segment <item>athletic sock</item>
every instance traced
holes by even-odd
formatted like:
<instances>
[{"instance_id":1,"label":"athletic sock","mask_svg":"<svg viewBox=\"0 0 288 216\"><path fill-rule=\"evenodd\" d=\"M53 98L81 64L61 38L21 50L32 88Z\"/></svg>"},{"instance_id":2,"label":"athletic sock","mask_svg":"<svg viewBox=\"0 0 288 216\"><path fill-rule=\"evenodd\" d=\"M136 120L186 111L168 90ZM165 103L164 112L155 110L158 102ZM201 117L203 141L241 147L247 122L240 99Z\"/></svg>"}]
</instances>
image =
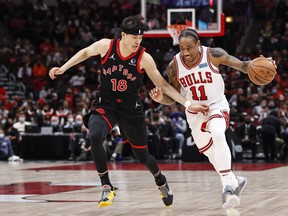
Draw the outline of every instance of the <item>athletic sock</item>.
<instances>
[{"instance_id":1,"label":"athletic sock","mask_svg":"<svg viewBox=\"0 0 288 216\"><path fill-rule=\"evenodd\" d=\"M230 185L234 191L238 185L238 181L236 177L232 171L231 171L224 173L220 173L221 180L223 188L223 192L226 185Z\"/></svg>"},{"instance_id":2,"label":"athletic sock","mask_svg":"<svg viewBox=\"0 0 288 216\"><path fill-rule=\"evenodd\" d=\"M157 186L161 186L165 184L166 182L166 177L161 173L163 172L159 171L155 174L153 174L155 178L155 181Z\"/></svg>"},{"instance_id":3,"label":"athletic sock","mask_svg":"<svg viewBox=\"0 0 288 216\"><path fill-rule=\"evenodd\" d=\"M103 173L98 173L98 174L100 178L102 186L103 185L109 185L113 191L113 189L114 189L110 181L108 171L107 171Z\"/></svg>"}]
</instances>

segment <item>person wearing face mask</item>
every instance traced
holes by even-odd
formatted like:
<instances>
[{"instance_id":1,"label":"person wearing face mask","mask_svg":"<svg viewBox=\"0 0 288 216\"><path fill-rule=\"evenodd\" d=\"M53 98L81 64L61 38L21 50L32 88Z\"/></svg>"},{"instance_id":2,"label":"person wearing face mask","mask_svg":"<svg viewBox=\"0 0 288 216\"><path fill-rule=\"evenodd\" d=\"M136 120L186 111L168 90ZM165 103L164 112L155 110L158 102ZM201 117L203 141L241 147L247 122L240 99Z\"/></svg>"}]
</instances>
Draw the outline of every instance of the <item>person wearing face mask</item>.
<instances>
[{"instance_id":1,"label":"person wearing face mask","mask_svg":"<svg viewBox=\"0 0 288 216\"><path fill-rule=\"evenodd\" d=\"M8 118L4 126L4 132L9 139L10 139L12 146L12 147L14 151L17 155L21 155L20 152L19 137L20 136L18 131L17 129L13 127L13 120L12 118Z\"/></svg>"},{"instance_id":2,"label":"person wearing face mask","mask_svg":"<svg viewBox=\"0 0 288 216\"><path fill-rule=\"evenodd\" d=\"M91 149L90 142L88 134L89 131L83 124L80 129L81 129L80 133L70 133L69 146L70 155L68 159L68 160L73 161L87 160L89 157L90 159L89 154L91 153Z\"/></svg>"},{"instance_id":3,"label":"person wearing face mask","mask_svg":"<svg viewBox=\"0 0 288 216\"><path fill-rule=\"evenodd\" d=\"M75 120L74 126L73 127L73 131L76 133L81 133L81 131L83 124L82 116L80 115L76 115Z\"/></svg>"},{"instance_id":4,"label":"person wearing face mask","mask_svg":"<svg viewBox=\"0 0 288 216\"><path fill-rule=\"evenodd\" d=\"M60 132L62 132L62 129L60 125L59 124L59 117L57 116L52 116L51 119L51 123L50 123L53 129L53 133Z\"/></svg>"},{"instance_id":5,"label":"person wearing face mask","mask_svg":"<svg viewBox=\"0 0 288 216\"><path fill-rule=\"evenodd\" d=\"M0 129L0 160L7 160L7 158L9 162L19 161L19 162L24 160L20 158L21 157L15 155L11 144L11 139L10 141L9 137L5 136L4 131L5 130Z\"/></svg>"},{"instance_id":6,"label":"person wearing face mask","mask_svg":"<svg viewBox=\"0 0 288 216\"><path fill-rule=\"evenodd\" d=\"M17 129L21 136L22 135L25 133L25 126L27 125L31 125L31 122L26 121L26 117L24 113L20 113L18 116L18 121L14 123L13 127L16 129ZM20 138L21 140L21 137Z\"/></svg>"},{"instance_id":7,"label":"person wearing face mask","mask_svg":"<svg viewBox=\"0 0 288 216\"><path fill-rule=\"evenodd\" d=\"M251 116L245 113L244 116L244 123L238 126L235 130L235 132L241 140L241 142L243 149L251 149L252 153L251 157L252 157L253 160L256 159L256 151L257 131L256 126L251 123Z\"/></svg>"},{"instance_id":8,"label":"person wearing face mask","mask_svg":"<svg viewBox=\"0 0 288 216\"><path fill-rule=\"evenodd\" d=\"M63 132L66 133L72 133L73 131L74 125L75 123L73 114L68 114L67 117L67 121L66 121L64 126L63 127Z\"/></svg>"}]
</instances>

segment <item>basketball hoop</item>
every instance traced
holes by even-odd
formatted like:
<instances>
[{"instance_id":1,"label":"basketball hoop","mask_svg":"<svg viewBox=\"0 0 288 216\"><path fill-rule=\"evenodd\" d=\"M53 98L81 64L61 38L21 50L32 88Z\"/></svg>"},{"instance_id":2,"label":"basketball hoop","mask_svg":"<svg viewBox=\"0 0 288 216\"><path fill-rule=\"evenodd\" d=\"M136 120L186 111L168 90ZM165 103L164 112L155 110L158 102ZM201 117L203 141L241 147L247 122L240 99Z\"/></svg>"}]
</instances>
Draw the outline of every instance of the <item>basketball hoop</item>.
<instances>
[{"instance_id":1,"label":"basketball hoop","mask_svg":"<svg viewBox=\"0 0 288 216\"><path fill-rule=\"evenodd\" d=\"M173 40L173 45L175 46L179 44L179 36L181 31L189 27L188 25L180 24L175 24L167 26L166 27Z\"/></svg>"}]
</instances>

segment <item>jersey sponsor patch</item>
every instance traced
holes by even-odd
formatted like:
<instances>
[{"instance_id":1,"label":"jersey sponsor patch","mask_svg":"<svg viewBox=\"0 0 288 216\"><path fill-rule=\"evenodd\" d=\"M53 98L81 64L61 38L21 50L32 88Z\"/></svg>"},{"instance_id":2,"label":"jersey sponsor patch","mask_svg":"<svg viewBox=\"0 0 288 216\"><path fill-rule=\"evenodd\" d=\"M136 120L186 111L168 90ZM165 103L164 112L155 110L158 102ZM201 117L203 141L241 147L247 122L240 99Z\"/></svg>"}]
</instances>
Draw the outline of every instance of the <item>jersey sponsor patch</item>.
<instances>
[{"instance_id":1,"label":"jersey sponsor patch","mask_svg":"<svg viewBox=\"0 0 288 216\"><path fill-rule=\"evenodd\" d=\"M208 64L207 63L203 63L199 65L199 68L204 68L208 66Z\"/></svg>"}]
</instances>

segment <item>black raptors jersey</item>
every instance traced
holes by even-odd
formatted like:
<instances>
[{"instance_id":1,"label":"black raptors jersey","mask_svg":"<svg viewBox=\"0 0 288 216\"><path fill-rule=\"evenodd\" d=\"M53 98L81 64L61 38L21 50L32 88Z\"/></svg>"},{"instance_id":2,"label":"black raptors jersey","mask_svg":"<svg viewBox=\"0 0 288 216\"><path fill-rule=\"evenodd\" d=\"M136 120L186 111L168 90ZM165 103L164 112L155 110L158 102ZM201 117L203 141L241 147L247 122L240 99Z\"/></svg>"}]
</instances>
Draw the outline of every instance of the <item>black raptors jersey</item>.
<instances>
[{"instance_id":1,"label":"black raptors jersey","mask_svg":"<svg viewBox=\"0 0 288 216\"><path fill-rule=\"evenodd\" d=\"M143 54L146 48L140 46L137 51L126 57L123 57L120 52L119 43L120 43L120 39L117 40L111 40L110 48L107 53L102 59L102 63L100 79L101 84L100 89L100 103L107 103L111 105L115 108L119 109L123 111L128 110L133 112L137 110L137 106L142 107L139 97L138 93L141 86L143 82L144 75L144 71L140 70L140 61Z\"/></svg>"}]
</instances>

